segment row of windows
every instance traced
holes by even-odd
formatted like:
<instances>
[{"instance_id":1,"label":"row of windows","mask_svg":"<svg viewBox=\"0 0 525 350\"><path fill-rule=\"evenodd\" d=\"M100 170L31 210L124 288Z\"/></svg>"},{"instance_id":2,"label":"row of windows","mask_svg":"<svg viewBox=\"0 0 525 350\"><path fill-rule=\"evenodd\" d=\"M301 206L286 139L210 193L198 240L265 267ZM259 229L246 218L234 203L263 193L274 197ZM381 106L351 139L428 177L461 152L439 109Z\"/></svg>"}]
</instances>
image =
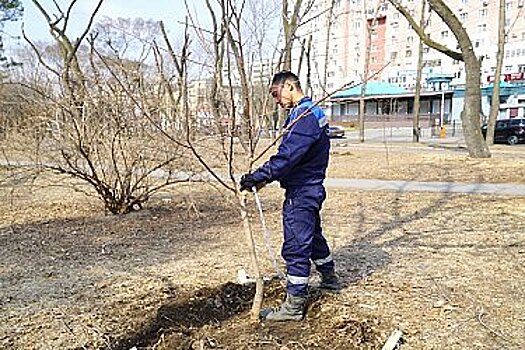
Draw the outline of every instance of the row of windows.
<instances>
[{"instance_id":1,"label":"row of windows","mask_svg":"<svg viewBox=\"0 0 525 350\"><path fill-rule=\"evenodd\" d=\"M469 14L467 13L460 13L459 16L460 21L464 23L465 22L468 20L469 16ZM488 15L488 10L486 9L481 9L479 13L480 13L480 17L487 17ZM515 19L508 17L505 20L505 26L509 26L512 22Z\"/></svg>"},{"instance_id":2,"label":"row of windows","mask_svg":"<svg viewBox=\"0 0 525 350\"><path fill-rule=\"evenodd\" d=\"M525 57L525 48L522 49L518 48L519 49L506 50L505 54L505 58L519 57L521 56Z\"/></svg>"}]
</instances>

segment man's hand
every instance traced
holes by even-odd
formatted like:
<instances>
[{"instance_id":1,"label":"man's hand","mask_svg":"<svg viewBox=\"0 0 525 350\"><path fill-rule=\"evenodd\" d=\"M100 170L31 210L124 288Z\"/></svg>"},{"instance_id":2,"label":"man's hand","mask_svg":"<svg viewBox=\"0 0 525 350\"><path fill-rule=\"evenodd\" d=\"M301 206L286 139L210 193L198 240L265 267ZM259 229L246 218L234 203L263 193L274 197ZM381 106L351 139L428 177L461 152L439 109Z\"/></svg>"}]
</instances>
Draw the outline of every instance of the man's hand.
<instances>
[{"instance_id":1,"label":"man's hand","mask_svg":"<svg viewBox=\"0 0 525 350\"><path fill-rule=\"evenodd\" d=\"M247 191L252 191L252 188L257 186L259 184L258 183L254 178L252 174L248 173L242 176L240 180L240 191L244 191L249 190Z\"/></svg>"}]
</instances>

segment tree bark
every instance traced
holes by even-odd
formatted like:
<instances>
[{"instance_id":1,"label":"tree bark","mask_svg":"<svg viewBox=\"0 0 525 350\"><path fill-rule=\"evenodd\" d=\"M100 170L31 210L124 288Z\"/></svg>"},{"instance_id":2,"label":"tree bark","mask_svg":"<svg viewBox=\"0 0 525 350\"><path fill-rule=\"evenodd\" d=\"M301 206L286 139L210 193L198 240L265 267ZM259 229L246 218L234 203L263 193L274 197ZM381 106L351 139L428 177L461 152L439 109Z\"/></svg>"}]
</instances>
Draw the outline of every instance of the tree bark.
<instances>
[{"instance_id":1,"label":"tree bark","mask_svg":"<svg viewBox=\"0 0 525 350\"><path fill-rule=\"evenodd\" d=\"M499 95L500 91L500 78L503 64L505 40L505 0L499 0L499 9L498 32L498 40L497 61L493 85L491 106L489 115L486 136L486 142L489 147L494 144L494 134L497 117L499 113L500 101Z\"/></svg>"},{"instance_id":2,"label":"tree bark","mask_svg":"<svg viewBox=\"0 0 525 350\"><path fill-rule=\"evenodd\" d=\"M482 135L480 125L481 104L480 75L480 62L474 52L472 43L465 29L459 20L450 9L442 0L428 0L430 6L448 26L456 37L461 50L465 65L466 77L464 104L464 109L461 116L463 131L465 140L470 156L474 158L487 158L492 157Z\"/></svg>"},{"instance_id":3,"label":"tree bark","mask_svg":"<svg viewBox=\"0 0 525 350\"><path fill-rule=\"evenodd\" d=\"M289 18L288 13L289 12L288 5L288 0L283 0L282 5L282 14L283 22L284 38L285 42L283 59L282 64L282 70L291 70L292 52L293 42L295 34L299 24L299 12L301 8L302 4L302 0L296 0L294 4L292 15Z\"/></svg>"},{"instance_id":4,"label":"tree bark","mask_svg":"<svg viewBox=\"0 0 525 350\"><path fill-rule=\"evenodd\" d=\"M470 156L474 158L488 158L492 156L483 138L480 127L481 102L480 75L480 62L474 52L472 43L464 27L457 17L447 5L441 0L428 0L429 6L443 21L449 28L457 39L461 53L451 50L445 46L436 42L430 38L418 24L410 14L407 9L402 6L399 0L387 0L407 19L418 35L426 45L435 49L454 59L463 61L465 65L466 77L464 104L464 109L461 116L463 131L465 140Z\"/></svg>"},{"instance_id":5,"label":"tree bark","mask_svg":"<svg viewBox=\"0 0 525 350\"><path fill-rule=\"evenodd\" d=\"M253 237L252 230L246 207L246 198L247 192L238 193L240 208L240 212L245 232L247 244L250 250L250 255L252 268L255 275L256 289L254 298L250 314L251 321L258 321L263 299L264 288L262 276L261 275L258 261L255 246L255 242Z\"/></svg>"},{"instance_id":6,"label":"tree bark","mask_svg":"<svg viewBox=\"0 0 525 350\"><path fill-rule=\"evenodd\" d=\"M415 94L413 116L413 142L418 143L420 139L420 103L421 85L423 62L423 41L420 37L418 49L418 55L417 72L416 79ZM425 17L426 1L422 0L421 9L420 25L423 29L425 26Z\"/></svg>"}]
</instances>

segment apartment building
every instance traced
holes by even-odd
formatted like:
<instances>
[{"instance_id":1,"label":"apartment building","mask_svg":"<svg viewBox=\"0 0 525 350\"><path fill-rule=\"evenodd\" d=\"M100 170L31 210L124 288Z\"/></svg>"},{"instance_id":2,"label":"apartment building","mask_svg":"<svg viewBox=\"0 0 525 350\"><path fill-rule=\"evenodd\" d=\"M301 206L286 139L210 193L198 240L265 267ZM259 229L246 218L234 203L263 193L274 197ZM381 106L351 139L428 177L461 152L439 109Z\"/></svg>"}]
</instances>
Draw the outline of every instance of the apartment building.
<instances>
[{"instance_id":1,"label":"apartment building","mask_svg":"<svg viewBox=\"0 0 525 350\"><path fill-rule=\"evenodd\" d=\"M367 46L370 46L369 74L380 72L373 79L394 84L409 90L415 88L419 39L405 18L389 3L379 4L378 0L321 0L316 2L310 13L311 20L301 28L298 34L299 39L312 38L312 57L314 58L310 75L314 96L319 97L351 81L361 81L364 70ZM482 82L487 85L494 77L498 37L498 0L445 0L469 33L475 51L482 60ZM506 24L507 38L503 68L503 78L508 81L523 80L525 69L525 0L506 0ZM433 49L423 46L423 79L437 75L452 77L452 85L462 85L465 80L465 72L462 62L456 61ZM453 49L457 49L457 42L453 34L436 13L430 11L427 4L423 18L426 33L433 39ZM419 24L421 19L422 1L406 0L402 2ZM367 26L372 30L367 36ZM306 69L301 69L302 75L306 73Z\"/></svg>"}]
</instances>

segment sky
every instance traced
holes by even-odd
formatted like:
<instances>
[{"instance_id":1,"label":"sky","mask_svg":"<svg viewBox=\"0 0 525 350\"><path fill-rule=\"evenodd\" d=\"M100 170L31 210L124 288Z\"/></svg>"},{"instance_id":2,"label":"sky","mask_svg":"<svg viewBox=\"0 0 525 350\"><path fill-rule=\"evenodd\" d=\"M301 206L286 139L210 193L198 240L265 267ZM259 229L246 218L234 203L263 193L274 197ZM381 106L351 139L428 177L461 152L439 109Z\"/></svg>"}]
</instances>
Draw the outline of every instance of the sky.
<instances>
[{"instance_id":1,"label":"sky","mask_svg":"<svg viewBox=\"0 0 525 350\"><path fill-rule=\"evenodd\" d=\"M96 19L102 19L104 16L130 18L140 17L146 19L163 20L167 29L172 35L183 31L183 25L177 22L184 21L186 12L184 0L105 0L98 13ZM8 36L16 37L21 35L21 29L22 22L27 36L34 41L52 41L45 19L30 0L23 1L25 9L23 19L16 22L6 23L4 30L8 37L3 38L7 51L15 48L18 44L23 43L23 38L20 42ZM90 15L96 6L97 0L78 0L72 15L73 20L70 24L68 32L72 37L78 36L83 30L89 21ZM189 6L193 8L193 13L205 12L204 0L189 1ZM50 13L58 13L52 0L40 0L41 5ZM57 0L64 10L71 0Z\"/></svg>"}]
</instances>

